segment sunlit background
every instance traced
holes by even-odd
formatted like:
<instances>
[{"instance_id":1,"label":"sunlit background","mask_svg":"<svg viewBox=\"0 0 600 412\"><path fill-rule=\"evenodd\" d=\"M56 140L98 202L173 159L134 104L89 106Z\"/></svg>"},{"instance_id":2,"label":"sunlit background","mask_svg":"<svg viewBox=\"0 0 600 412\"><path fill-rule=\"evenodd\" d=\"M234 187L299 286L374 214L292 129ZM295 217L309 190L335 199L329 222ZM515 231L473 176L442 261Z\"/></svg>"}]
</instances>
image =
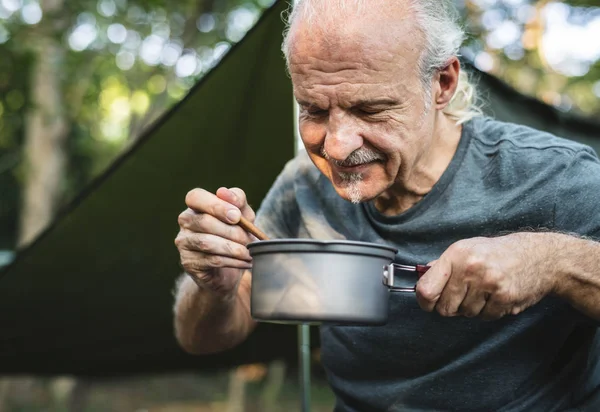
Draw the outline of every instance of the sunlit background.
<instances>
[{"instance_id":1,"label":"sunlit background","mask_svg":"<svg viewBox=\"0 0 600 412\"><path fill-rule=\"evenodd\" d=\"M462 2L462 8L471 37L462 54L479 69L496 75L523 93L534 96L548 104L565 111L572 111L592 117L600 115L600 2L596 0L571 1L487 0L474 0Z\"/></svg>"},{"instance_id":2,"label":"sunlit background","mask_svg":"<svg viewBox=\"0 0 600 412\"><path fill-rule=\"evenodd\" d=\"M239 41L274 0L99 0L43 0L0 0L0 189L0 266L9 263L17 246L29 243L50 221L58 209L76 195L144 132L156 119L178 101ZM469 37L460 54L478 69L493 74L521 92L564 111L596 120L600 113L600 0L541 1L525 0L457 0ZM288 410L298 403L298 386L282 364L252 365L215 375L203 374L104 382L77 381L66 377L54 379L21 378L0 380L0 411L226 411L254 410L251 405L266 405L273 410ZM332 397L325 384L315 352L314 410L331 410ZM53 181L41 185L41 175L55 176ZM41 140L51 143L43 150L36 150Z\"/></svg>"}]
</instances>

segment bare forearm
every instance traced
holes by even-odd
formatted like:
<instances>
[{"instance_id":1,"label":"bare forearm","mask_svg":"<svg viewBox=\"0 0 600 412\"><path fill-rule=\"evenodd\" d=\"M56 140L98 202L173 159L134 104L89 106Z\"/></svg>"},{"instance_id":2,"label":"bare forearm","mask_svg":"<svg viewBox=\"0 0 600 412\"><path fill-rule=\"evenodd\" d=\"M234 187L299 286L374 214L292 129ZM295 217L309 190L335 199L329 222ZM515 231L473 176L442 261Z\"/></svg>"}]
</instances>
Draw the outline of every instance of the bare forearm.
<instances>
[{"instance_id":1,"label":"bare forearm","mask_svg":"<svg viewBox=\"0 0 600 412\"><path fill-rule=\"evenodd\" d=\"M243 342L254 328L256 324L251 318L250 309L250 293L249 274L248 272L241 278L237 296L233 298L226 300L207 290L199 288L191 278L187 275L180 281L175 309L175 333L180 344L186 351L196 354L205 354L223 351L231 348Z\"/></svg>"},{"instance_id":2,"label":"bare forearm","mask_svg":"<svg viewBox=\"0 0 600 412\"><path fill-rule=\"evenodd\" d=\"M572 236L553 233L551 243L552 250L550 254L557 278L555 289L556 295L566 300L575 308L593 319L600 320L600 243Z\"/></svg>"}]
</instances>

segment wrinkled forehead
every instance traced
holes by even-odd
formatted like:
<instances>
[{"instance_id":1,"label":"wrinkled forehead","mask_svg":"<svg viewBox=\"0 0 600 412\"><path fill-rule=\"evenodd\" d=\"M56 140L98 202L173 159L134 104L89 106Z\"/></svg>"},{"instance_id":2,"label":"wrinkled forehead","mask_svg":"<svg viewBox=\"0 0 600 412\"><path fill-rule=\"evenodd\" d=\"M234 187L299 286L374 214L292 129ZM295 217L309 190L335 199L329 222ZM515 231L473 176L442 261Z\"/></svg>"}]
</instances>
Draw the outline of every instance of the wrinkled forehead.
<instances>
[{"instance_id":1,"label":"wrinkled forehead","mask_svg":"<svg viewBox=\"0 0 600 412\"><path fill-rule=\"evenodd\" d=\"M370 8L364 13L342 9L338 10L331 8L318 15L309 15L304 18L302 14L292 23L288 36L289 56L290 66L317 62L326 69L328 65L353 62L368 66L371 62L396 64L404 70L417 65L423 45L423 35L417 25L411 9L384 9Z\"/></svg>"},{"instance_id":2,"label":"wrinkled forehead","mask_svg":"<svg viewBox=\"0 0 600 412\"><path fill-rule=\"evenodd\" d=\"M422 43L420 32L409 19L393 22L394 26L385 26L392 24L385 21L376 23L363 20L359 22L354 21L344 25L324 26L299 22L290 34L289 67L293 83L297 87L301 81L304 87L311 87L311 84L337 84L346 82L360 84L395 82L404 77L407 82L417 77Z\"/></svg>"}]
</instances>

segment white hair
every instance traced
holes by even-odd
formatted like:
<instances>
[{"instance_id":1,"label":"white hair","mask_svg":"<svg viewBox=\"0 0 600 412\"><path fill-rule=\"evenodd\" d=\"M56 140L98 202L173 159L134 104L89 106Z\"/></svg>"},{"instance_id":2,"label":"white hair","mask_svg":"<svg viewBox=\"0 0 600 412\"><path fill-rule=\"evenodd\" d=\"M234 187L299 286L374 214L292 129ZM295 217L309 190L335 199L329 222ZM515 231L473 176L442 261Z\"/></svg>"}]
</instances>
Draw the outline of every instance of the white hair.
<instances>
[{"instance_id":1,"label":"white hair","mask_svg":"<svg viewBox=\"0 0 600 412\"><path fill-rule=\"evenodd\" d=\"M419 28L424 35L424 49L421 54L418 66L420 77L425 92L426 108L431 98L431 80L436 71L445 67L453 56L458 56L460 48L465 38L465 33L459 23L460 19L456 9L452 4L451 0L410 0ZM296 0L296 4L289 11L282 49L289 67L290 47L290 26L301 16L303 20L311 24L314 19L321 15L324 7L333 8L341 14L346 15L351 12L359 15L361 9L369 5L369 0ZM452 99L442 112L460 124L482 114L482 110L477 104L478 100L475 87L470 81L467 73L462 69L459 75L458 86Z\"/></svg>"}]
</instances>

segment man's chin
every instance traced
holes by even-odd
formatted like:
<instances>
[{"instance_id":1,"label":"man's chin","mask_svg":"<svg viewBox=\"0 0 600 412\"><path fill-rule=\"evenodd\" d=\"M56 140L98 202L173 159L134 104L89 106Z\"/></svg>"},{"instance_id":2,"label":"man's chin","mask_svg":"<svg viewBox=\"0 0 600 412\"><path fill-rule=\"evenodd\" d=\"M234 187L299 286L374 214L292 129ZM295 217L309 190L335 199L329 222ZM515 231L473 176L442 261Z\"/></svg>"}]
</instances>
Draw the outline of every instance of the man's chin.
<instances>
[{"instance_id":1,"label":"man's chin","mask_svg":"<svg viewBox=\"0 0 600 412\"><path fill-rule=\"evenodd\" d=\"M335 189L338 195L345 200L350 202L354 204L358 204L366 202L372 200L373 196L365 190L365 186L364 182L358 182L358 184L352 183L341 185L335 185Z\"/></svg>"},{"instance_id":2,"label":"man's chin","mask_svg":"<svg viewBox=\"0 0 600 412\"><path fill-rule=\"evenodd\" d=\"M338 195L344 199L355 204L370 201L378 195L372 190L376 187L372 183L377 181L371 170L368 168L359 172L344 172L337 170L330 170L330 179Z\"/></svg>"}]
</instances>

